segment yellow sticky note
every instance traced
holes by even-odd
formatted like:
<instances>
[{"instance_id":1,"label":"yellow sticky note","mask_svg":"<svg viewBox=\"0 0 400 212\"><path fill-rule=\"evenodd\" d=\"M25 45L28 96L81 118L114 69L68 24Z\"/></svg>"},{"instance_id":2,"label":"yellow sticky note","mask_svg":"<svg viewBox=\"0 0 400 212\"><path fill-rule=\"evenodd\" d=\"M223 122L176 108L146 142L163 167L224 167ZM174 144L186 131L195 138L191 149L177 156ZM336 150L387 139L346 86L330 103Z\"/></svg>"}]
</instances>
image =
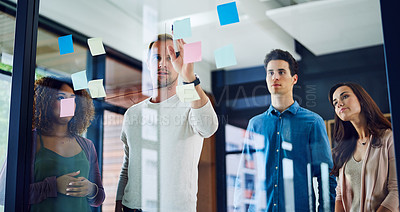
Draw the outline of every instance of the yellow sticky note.
<instances>
[{"instance_id":1,"label":"yellow sticky note","mask_svg":"<svg viewBox=\"0 0 400 212\"><path fill-rule=\"evenodd\" d=\"M176 87L176 92L181 102L191 102L197 100L201 99L200 98L195 88L193 83L190 84L180 85Z\"/></svg>"},{"instance_id":2,"label":"yellow sticky note","mask_svg":"<svg viewBox=\"0 0 400 212\"><path fill-rule=\"evenodd\" d=\"M92 80L88 82L88 86L90 93L90 94L92 98L97 98L106 97L105 89L104 88L103 83L103 79L99 79L97 80Z\"/></svg>"},{"instance_id":3,"label":"yellow sticky note","mask_svg":"<svg viewBox=\"0 0 400 212\"><path fill-rule=\"evenodd\" d=\"M105 50L103 45L102 38L91 38L87 40L90 51L93 57L94 56L101 55L101 54L105 54Z\"/></svg>"}]
</instances>

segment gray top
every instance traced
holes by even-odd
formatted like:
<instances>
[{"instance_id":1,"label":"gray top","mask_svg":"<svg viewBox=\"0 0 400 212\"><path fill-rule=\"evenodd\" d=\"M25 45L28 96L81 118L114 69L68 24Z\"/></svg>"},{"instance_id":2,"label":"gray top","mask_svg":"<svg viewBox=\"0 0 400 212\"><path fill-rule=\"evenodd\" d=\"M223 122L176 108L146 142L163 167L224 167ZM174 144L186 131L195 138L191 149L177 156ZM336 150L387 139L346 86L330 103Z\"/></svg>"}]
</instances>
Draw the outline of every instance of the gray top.
<instances>
[{"instance_id":1,"label":"gray top","mask_svg":"<svg viewBox=\"0 0 400 212\"><path fill-rule=\"evenodd\" d=\"M168 99L159 103L152 103L149 98L131 107L126 111L122 128L121 139L124 144L125 155L118 185L116 200L122 200L122 204L129 208L147 211L178 212L195 212L197 203L198 177L198 166L204 138L210 137L218 128L218 118L209 100L202 108L193 109L189 103L184 103L179 100L178 96L174 95Z\"/></svg>"},{"instance_id":2,"label":"gray top","mask_svg":"<svg viewBox=\"0 0 400 212\"><path fill-rule=\"evenodd\" d=\"M360 201L361 181L362 160L358 162L354 159L353 155L350 160L347 163L345 169L345 176L346 178L350 184L353 196L352 202L351 205L351 212L359 212L360 210Z\"/></svg>"}]
</instances>

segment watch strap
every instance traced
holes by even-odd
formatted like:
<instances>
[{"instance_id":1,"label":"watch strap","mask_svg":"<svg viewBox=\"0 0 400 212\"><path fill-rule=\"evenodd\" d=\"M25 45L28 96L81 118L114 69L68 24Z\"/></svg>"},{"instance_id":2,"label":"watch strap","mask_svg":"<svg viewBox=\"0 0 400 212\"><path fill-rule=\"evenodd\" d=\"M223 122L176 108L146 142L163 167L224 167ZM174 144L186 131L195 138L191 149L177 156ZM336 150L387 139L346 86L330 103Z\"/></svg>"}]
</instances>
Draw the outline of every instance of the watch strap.
<instances>
[{"instance_id":1,"label":"watch strap","mask_svg":"<svg viewBox=\"0 0 400 212\"><path fill-rule=\"evenodd\" d=\"M190 82L183 82L183 84L189 84L194 83L194 86L196 86L200 84L200 80L196 75L196 79L194 81Z\"/></svg>"}]
</instances>

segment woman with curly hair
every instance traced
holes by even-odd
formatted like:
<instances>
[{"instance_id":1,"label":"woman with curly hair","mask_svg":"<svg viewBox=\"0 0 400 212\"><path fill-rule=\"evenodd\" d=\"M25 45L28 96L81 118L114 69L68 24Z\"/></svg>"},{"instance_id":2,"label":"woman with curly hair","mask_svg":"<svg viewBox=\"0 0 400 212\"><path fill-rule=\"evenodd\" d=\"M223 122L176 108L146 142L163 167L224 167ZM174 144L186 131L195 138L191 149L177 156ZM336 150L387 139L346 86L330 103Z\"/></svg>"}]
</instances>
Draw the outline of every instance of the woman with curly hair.
<instances>
[{"instance_id":1,"label":"woman with curly hair","mask_svg":"<svg viewBox=\"0 0 400 212\"><path fill-rule=\"evenodd\" d=\"M385 118L377 105L365 90L359 85L355 83L341 83L332 87L329 94L329 99L335 111L334 141L338 144L332 151L334 164L331 174L339 177L336 193L335 211L399 211L399 204L393 138L391 127L391 123Z\"/></svg>"},{"instance_id":2,"label":"woman with curly hair","mask_svg":"<svg viewBox=\"0 0 400 212\"><path fill-rule=\"evenodd\" d=\"M30 211L91 211L90 206L100 206L104 200L105 195L101 180L95 147L91 141L80 136L88 127L94 115L94 109L92 101L88 93L84 90L74 91L71 83L66 81L49 77L45 77L35 81L35 91L33 120L34 136L33 151L32 170L30 190ZM60 111L61 99L74 98L74 116L66 117L60 117Z\"/></svg>"}]
</instances>

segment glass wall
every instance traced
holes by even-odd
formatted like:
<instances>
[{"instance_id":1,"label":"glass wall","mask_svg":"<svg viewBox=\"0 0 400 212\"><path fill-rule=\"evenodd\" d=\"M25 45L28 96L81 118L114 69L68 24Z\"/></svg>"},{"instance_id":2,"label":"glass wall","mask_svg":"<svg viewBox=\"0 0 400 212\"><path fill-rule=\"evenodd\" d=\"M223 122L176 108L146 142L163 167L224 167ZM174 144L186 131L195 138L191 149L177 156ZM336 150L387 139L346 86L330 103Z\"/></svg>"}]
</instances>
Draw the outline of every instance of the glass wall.
<instances>
[{"instance_id":1,"label":"glass wall","mask_svg":"<svg viewBox=\"0 0 400 212\"><path fill-rule=\"evenodd\" d=\"M3 126L0 130L0 163L1 169L0 176L0 211L4 211L5 185L6 185L5 178L5 167L7 152L8 143L9 119L10 104L11 92L11 76L13 63L13 59L15 26L15 18L8 14L0 11L0 58L1 56L0 65L0 125Z\"/></svg>"},{"instance_id":2,"label":"glass wall","mask_svg":"<svg viewBox=\"0 0 400 212\"><path fill-rule=\"evenodd\" d=\"M337 169L330 173L339 160L355 162L351 168L374 168L373 158L367 156L374 150L373 136L387 136L384 145L387 156L382 162L389 168L379 171L394 183L393 147L389 133L372 130L391 128L381 118L379 127L370 125L372 112L360 115L370 121L363 121L365 142L354 133L349 141L357 145L344 159L334 148L342 146L343 142L335 123L345 118L345 126L351 129L355 120L339 115L328 98L335 98L329 92L332 86L341 82L351 81L360 84L372 98L386 118L390 117L380 16L379 0L299 1L270 0L266 1L190 1L176 0L126 1L108 0L92 2L51 0L40 2L40 15L46 18L39 28L37 39L35 104L34 109L34 159L31 163L33 183L43 186L49 185L54 191L45 194L46 198L36 198L29 207L33 210L52 209L67 205L85 210L114 211L115 207L125 207L147 211L269 211L275 207L279 211L327 211L335 209L336 183L346 182L353 186L357 183L349 180L350 173L342 173ZM8 121L15 17L1 12L0 21L0 124L7 127L0 129L0 164L4 163L7 146ZM271 63L264 64L266 54L275 48L290 52L297 65L278 57L270 60L284 62L270 68ZM374 196L367 194L365 204L349 206L363 209L395 205L383 196L371 205L367 202ZM198 77L201 85L190 90L182 85ZM388 182L383 179L378 190L389 194ZM208 94L214 105L206 104L202 89ZM347 97L335 96L336 100L344 105ZM366 103L358 96L359 107L365 107ZM347 203L341 200L336 206L348 207ZM37 196L43 195L36 189Z\"/></svg>"},{"instance_id":3,"label":"glass wall","mask_svg":"<svg viewBox=\"0 0 400 212\"><path fill-rule=\"evenodd\" d=\"M120 150L123 149L123 144L120 139L120 132L122 128L123 115L107 111L104 111L104 134L103 173L103 183L105 191L107 195L102 207L102 211L114 211L115 207L115 202L120 172L123 161L124 153Z\"/></svg>"}]
</instances>

